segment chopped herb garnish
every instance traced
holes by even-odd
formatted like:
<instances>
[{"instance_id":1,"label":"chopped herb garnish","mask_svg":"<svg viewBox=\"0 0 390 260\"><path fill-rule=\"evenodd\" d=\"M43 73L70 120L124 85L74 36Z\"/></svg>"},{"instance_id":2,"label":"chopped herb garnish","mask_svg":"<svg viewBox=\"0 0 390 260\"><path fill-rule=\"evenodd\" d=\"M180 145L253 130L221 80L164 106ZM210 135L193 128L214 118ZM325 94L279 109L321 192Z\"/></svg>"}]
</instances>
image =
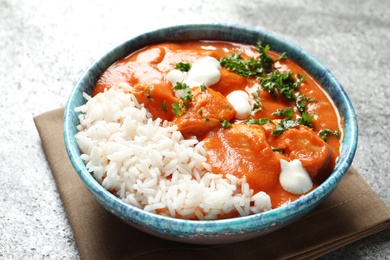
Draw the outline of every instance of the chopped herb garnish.
<instances>
[{"instance_id":1,"label":"chopped herb garnish","mask_svg":"<svg viewBox=\"0 0 390 260\"><path fill-rule=\"evenodd\" d=\"M241 76L248 77L252 76L256 76L259 74L261 74L262 70L256 62L255 58L251 58L245 61L242 57L240 52L236 52L238 53L233 53L228 56L224 57L219 60L221 65L222 66L236 73Z\"/></svg>"},{"instance_id":2,"label":"chopped herb garnish","mask_svg":"<svg viewBox=\"0 0 390 260\"><path fill-rule=\"evenodd\" d=\"M281 120L276 126L272 132L273 137L274 136L278 136L282 134L282 133L288 129L298 126L299 124L297 120L293 120L285 118L286 119Z\"/></svg>"},{"instance_id":3,"label":"chopped herb garnish","mask_svg":"<svg viewBox=\"0 0 390 260\"><path fill-rule=\"evenodd\" d=\"M261 66L264 72L268 73L272 71L274 61L272 57L271 57L266 53L270 50L270 46L268 44L265 46L262 45L261 41L258 41L256 45L256 49L260 54L259 58L258 59Z\"/></svg>"},{"instance_id":4,"label":"chopped herb garnish","mask_svg":"<svg viewBox=\"0 0 390 260\"><path fill-rule=\"evenodd\" d=\"M325 141L327 141L328 136L330 135L335 137L339 137L340 135L340 131L338 130L333 131L333 130L328 129L324 129L319 132L319 134L320 138Z\"/></svg>"},{"instance_id":5,"label":"chopped herb garnish","mask_svg":"<svg viewBox=\"0 0 390 260\"><path fill-rule=\"evenodd\" d=\"M314 102L316 102L316 99L312 98L302 94L298 93L296 96L296 99L295 104L298 110L302 113L306 111L306 107L307 103Z\"/></svg>"},{"instance_id":6,"label":"chopped herb garnish","mask_svg":"<svg viewBox=\"0 0 390 260\"><path fill-rule=\"evenodd\" d=\"M201 91L205 91L207 88L208 87L204 84L201 84L200 88L201 86Z\"/></svg>"},{"instance_id":7,"label":"chopped herb garnish","mask_svg":"<svg viewBox=\"0 0 390 260\"><path fill-rule=\"evenodd\" d=\"M288 57L286 53L284 52L283 52L278 59L279 60L286 60Z\"/></svg>"},{"instance_id":8,"label":"chopped herb garnish","mask_svg":"<svg viewBox=\"0 0 390 260\"><path fill-rule=\"evenodd\" d=\"M191 64L187 62L187 63L180 62L176 64L175 67L177 69L183 72L188 72L191 68Z\"/></svg>"},{"instance_id":9,"label":"chopped herb garnish","mask_svg":"<svg viewBox=\"0 0 390 260\"><path fill-rule=\"evenodd\" d=\"M221 119L220 122L223 128L232 128L232 124L226 120L225 119Z\"/></svg>"},{"instance_id":10,"label":"chopped herb garnish","mask_svg":"<svg viewBox=\"0 0 390 260\"><path fill-rule=\"evenodd\" d=\"M307 77L304 75L297 74L297 82L300 83L304 83L302 82L306 81Z\"/></svg>"},{"instance_id":11,"label":"chopped herb garnish","mask_svg":"<svg viewBox=\"0 0 390 260\"><path fill-rule=\"evenodd\" d=\"M182 109L177 101L176 102L176 99L172 105L172 112L176 115L174 116L178 116L182 113Z\"/></svg>"},{"instance_id":12,"label":"chopped herb garnish","mask_svg":"<svg viewBox=\"0 0 390 260\"><path fill-rule=\"evenodd\" d=\"M175 86L172 88L175 90L183 90L187 88L189 88L189 87L186 83L182 82L176 82Z\"/></svg>"},{"instance_id":13,"label":"chopped herb garnish","mask_svg":"<svg viewBox=\"0 0 390 260\"><path fill-rule=\"evenodd\" d=\"M275 152L283 154L284 153L284 149L278 148L272 148L272 151Z\"/></svg>"},{"instance_id":14,"label":"chopped herb garnish","mask_svg":"<svg viewBox=\"0 0 390 260\"><path fill-rule=\"evenodd\" d=\"M243 59L240 52L232 53L228 56L224 57L219 60L221 65L222 66L242 76L247 77L253 76L260 77L272 71L273 67L274 60L267 53L270 49L269 45L263 46L262 45L261 41L257 41L256 49L260 55L256 59L252 57L246 60Z\"/></svg>"},{"instance_id":15,"label":"chopped herb garnish","mask_svg":"<svg viewBox=\"0 0 390 260\"><path fill-rule=\"evenodd\" d=\"M245 122L245 124L252 124L263 125L269 123L274 124L273 121L268 118L262 118L258 119L248 118Z\"/></svg>"},{"instance_id":16,"label":"chopped herb garnish","mask_svg":"<svg viewBox=\"0 0 390 260\"><path fill-rule=\"evenodd\" d=\"M278 116L282 116L289 119L293 119L292 118L294 114L294 112L293 108L289 107L284 108L286 109L279 109L273 113L271 114Z\"/></svg>"},{"instance_id":17,"label":"chopped herb garnish","mask_svg":"<svg viewBox=\"0 0 390 260\"><path fill-rule=\"evenodd\" d=\"M205 122L208 122L210 119L209 118L205 118Z\"/></svg>"},{"instance_id":18,"label":"chopped herb garnish","mask_svg":"<svg viewBox=\"0 0 390 260\"><path fill-rule=\"evenodd\" d=\"M166 104L166 100L164 100L161 106L164 112L166 113L168 111L167 108Z\"/></svg>"},{"instance_id":19,"label":"chopped herb garnish","mask_svg":"<svg viewBox=\"0 0 390 260\"><path fill-rule=\"evenodd\" d=\"M314 118L314 116L309 114L306 112L305 111L302 115L302 117L296 120L292 120L291 118L287 117L282 120L277 124L272 133L273 136L278 136L282 134L285 131L291 128L293 128L299 125L304 125L311 128L313 127L311 122Z\"/></svg>"},{"instance_id":20,"label":"chopped herb garnish","mask_svg":"<svg viewBox=\"0 0 390 260\"><path fill-rule=\"evenodd\" d=\"M199 109L201 110L198 110L198 114L201 115L203 114L203 109Z\"/></svg>"},{"instance_id":21,"label":"chopped herb garnish","mask_svg":"<svg viewBox=\"0 0 390 260\"><path fill-rule=\"evenodd\" d=\"M147 98L150 100L152 100L151 93L150 92L146 94Z\"/></svg>"},{"instance_id":22,"label":"chopped herb garnish","mask_svg":"<svg viewBox=\"0 0 390 260\"><path fill-rule=\"evenodd\" d=\"M312 115L308 114L310 113L304 112L301 114L301 118L297 119L297 120L300 125L304 125L308 127L313 128L313 126L311 122L314 118L314 115Z\"/></svg>"},{"instance_id":23,"label":"chopped herb garnish","mask_svg":"<svg viewBox=\"0 0 390 260\"><path fill-rule=\"evenodd\" d=\"M177 82L175 86L172 88L175 90L184 90L183 94L180 97L181 101L182 99L183 101L182 107L186 107L188 105L187 102L188 101L192 101L193 95L191 92L190 86L183 82Z\"/></svg>"},{"instance_id":24,"label":"chopped herb garnish","mask_svg":"<svg viewBox=\"0 0 390 260\"><path fill-rule=\"evenodd\" d=\"M190 88L189 87L185 89L183 93L180 97L180 99L184 101L183 104L183 106L187 106L185 105L187 100L190 101L192 101L193 95L191 92Z\"/></svg>"},{"instance_id":25,"label":"chopped herb garnish","mask_svg":"<svg viewBox=\"0 0 390 260\"><path fill-rule=\"evenodd\" d=\"M252 106L252 111L254 111L256 113L262 110L262 105L261 100L258 94L258 91L256 91L252 93L252 95L255 101Z\"/></svg>"},{"instance_id":26,"label":"chopped herb garnish","mask_svg":"<svg viewBox=\"0 0 390 260\"><path fill-rule=\"evenodd\" d=\"M261 103L257 102L254 102L252 107L252 111L254 111L256 113L262 110L262 108Z\"/></svg>"},{"instance_id":27,"label":"chopped herb garnish","mask_svg":"<svg viewBox=\"0 0 390 260\"><path fill-rule=\"evenodd\" d=\"M269 92L272 96L276 97L277 93L284 96L285 97L289 100L295 100L295 96L294 92L300 85L301 81L295 81L293 77L293 73L292 72L284 73L286 72L281 72L277 70L274 70L268 77L262 78L261 79L260 87L261 89Z\"/></svg>"}]
</instances>

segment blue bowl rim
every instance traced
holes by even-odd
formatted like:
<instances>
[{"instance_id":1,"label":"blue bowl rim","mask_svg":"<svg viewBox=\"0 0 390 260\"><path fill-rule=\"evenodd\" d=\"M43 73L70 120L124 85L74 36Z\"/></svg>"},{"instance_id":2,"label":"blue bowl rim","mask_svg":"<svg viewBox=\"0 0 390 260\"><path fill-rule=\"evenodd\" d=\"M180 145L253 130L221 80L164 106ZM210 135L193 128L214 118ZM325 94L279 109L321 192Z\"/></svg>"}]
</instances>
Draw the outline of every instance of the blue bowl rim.
<instances>
[{"instance_id":1,"label":"blue bowl rim","mask_svg":"<svg viewBox=\"0 0 390 260\"><path fill-rule=\"evenodd\" d=\"M167 27L148 32L135 37L120 44L104 54L99 60L94 62L82 75L73 88L65 107L64 120L64 137L66 149L72 164L80 177L89 190L106 209L121 218L141 226L145 225L161 234L169 233L174 236L188 236L200 234L207 234L245 232L252 232L282 224L309 211L332 192L347 171L351 164L356 151L357 141L357 119L350 100L342 87L330 71L326 69L324 65L309 53L292 43L280 37L259 29L238 25L215 23L211 24L190 24ZM343 146L345 157L340 158L331 176L312 192L289 204L266 212L242 217L216 220L186 220L168 217L148 212L125 203L102 187L91 175L80 158L80 154L72 139L74 139L70 127L73 123L71 119L75 109L72 103L72 97L78 94L77 90L85 78L90 76L94 69L101 67L101 60L108 60L108 63L113 63L117 58L111 61L112 57L118 56L115 52L134 42L141 41L146 37L152 37L150 44L165 41L158 36L171 33L187 33L211 30L222 31L240 30L248 34L261 35L266 39L284 46L289 46L291 52L295 53L317 67L324 69L324 73L333 86L337 88L339 97L343 100L344 110L343 116L345 125L344 134L350 136L351 141L348 147ZM154 34L158 39L153 39Z\"/></svg>"}]
</instances>

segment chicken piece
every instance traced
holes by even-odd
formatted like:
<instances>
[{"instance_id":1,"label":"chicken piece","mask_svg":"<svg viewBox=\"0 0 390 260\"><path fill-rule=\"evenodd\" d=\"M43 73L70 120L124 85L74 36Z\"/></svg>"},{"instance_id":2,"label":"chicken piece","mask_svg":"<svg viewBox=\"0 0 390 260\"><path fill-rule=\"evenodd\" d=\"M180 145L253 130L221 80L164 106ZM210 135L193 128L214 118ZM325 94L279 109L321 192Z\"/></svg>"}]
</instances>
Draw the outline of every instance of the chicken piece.
<instances>
[{"instance_id":1,"label":"chicken piece","mask_svg":"<svg viewBox=\"0 0 390 260\"><path fill-rule=\"evenodd\" d=\"M226 95L235 90L243 90L243 86L248 86L252 85L251 81L252 80L245 77L243 77L234 72L231 71L223 67L219 70L221 74L221 77L219 81L211 86L209 87L214 90Z\"/></svg>"},{"instance_id":2,"label":"chicken piece","mask_svg":"<svg viewBox=\"0 0 390 260\"><path fill-rule=\"evenodd\" d=\"M136 98L139 103L143 103L144 105L152 115L154 119L159 118L170 121L174 118L174 114L172 111L172 104L178 100L175 96L170 84L168 83L162 83L158 84L138 84L134 86L131 92Z\"/></svg>"},{"instance_id":3,"label":"chicken piece","mask_svg":"<svg viewBox=\"0 0 390 260\"><path fill-rule=\"evenodd\" d=\"M219 174L232 174L240 178L245 177L251 189L256 193L260 191L268 192L273 190L279 183L278 179L281 168L279 158L276 153L273 152L271 147L267 141L266 135L262 127L257 125L233 124L231 128L227 129L221 128L213 130L205 137L204 141L208 157L208 161L213 167L212 172Z\"/></svg>"},{"instance_id":4,"label":"chicken piece","mask_svg":"<svg viewBox=\"0 0 390 260\"><path fill-rule=\"evenodd\" d=\"M288 156L290 160L297 159L301 161L302 165L308 172L313 180L319 177L326 170L333 167L334 155L330 146L325 142L311 129L305 126L301 126L289 129L284 132L281 136L276 139L275 148L282 149L284 154Z\"/></svg>"},{"instance_id":5,"label":"chicken piece","mask_svg":"<svg viewBox=\"0 0 390 260\"><path fill-rule=\"evenodd\" d=\"M191 102L187 102L187 104L185 112L178 116L172 122L177 125L184 137L196 136L202 140L202 136L212 129L221 126L220 120L230 121L235 116L236 112L232 106L222 94L210 88L207 88L203 90L199 87L194 87L190 89L193 96Z\"/></svg>"}]
</instances>

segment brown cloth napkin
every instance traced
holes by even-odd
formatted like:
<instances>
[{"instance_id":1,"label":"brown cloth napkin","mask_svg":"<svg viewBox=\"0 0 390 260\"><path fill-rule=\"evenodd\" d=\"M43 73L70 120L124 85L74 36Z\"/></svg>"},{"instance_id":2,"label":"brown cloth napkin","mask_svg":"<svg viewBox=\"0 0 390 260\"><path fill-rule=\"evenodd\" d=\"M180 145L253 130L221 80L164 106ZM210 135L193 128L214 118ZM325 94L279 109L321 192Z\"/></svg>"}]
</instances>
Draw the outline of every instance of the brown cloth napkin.
<instances>
[{"instance_id":1,"label":"brown cloth napkin","mask_svg":"<svg viewBox=\"0 0 390 260\"><path fill-rule=\"evenodd\" d=\"M284 228L264 236L247 241L227 245L207 246L183 244L161 239L142 232L126 224L104 209L93 197L85 187L72 167L65 150L63 136L63 108L35 116L34 120L40 136L49 163L76 239L80 254L83 259L237 259L282 259L291 258L298 259L315 258L355 241L390 227L390 211L356 171L351 168L333 193L313 211L299 220Z\"/></svg>"}]
</instances>

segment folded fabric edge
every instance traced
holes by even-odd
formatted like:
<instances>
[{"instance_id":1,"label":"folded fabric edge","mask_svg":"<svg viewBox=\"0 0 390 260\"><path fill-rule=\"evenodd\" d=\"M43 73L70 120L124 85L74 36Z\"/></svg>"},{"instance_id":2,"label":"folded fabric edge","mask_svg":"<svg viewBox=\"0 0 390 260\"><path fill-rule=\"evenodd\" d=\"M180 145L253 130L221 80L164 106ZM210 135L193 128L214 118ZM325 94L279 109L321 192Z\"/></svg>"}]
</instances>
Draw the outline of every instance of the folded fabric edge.
<instances>
[{"instance_id":1,"label":"folded fabric edge","mask_svg":"<svg viewBox=\"0 0 390 260\"><path fill-rule=\"evenodd\" d=\"M312 248L309 250L293 256L294 259L316 259L329 253L360 240L390 228L390 219L384 222L377 225L369 229L342 237L340 239L334 240L330 243L325 245L321 245L316 248Z\"/></svg>"}]
</instances>

